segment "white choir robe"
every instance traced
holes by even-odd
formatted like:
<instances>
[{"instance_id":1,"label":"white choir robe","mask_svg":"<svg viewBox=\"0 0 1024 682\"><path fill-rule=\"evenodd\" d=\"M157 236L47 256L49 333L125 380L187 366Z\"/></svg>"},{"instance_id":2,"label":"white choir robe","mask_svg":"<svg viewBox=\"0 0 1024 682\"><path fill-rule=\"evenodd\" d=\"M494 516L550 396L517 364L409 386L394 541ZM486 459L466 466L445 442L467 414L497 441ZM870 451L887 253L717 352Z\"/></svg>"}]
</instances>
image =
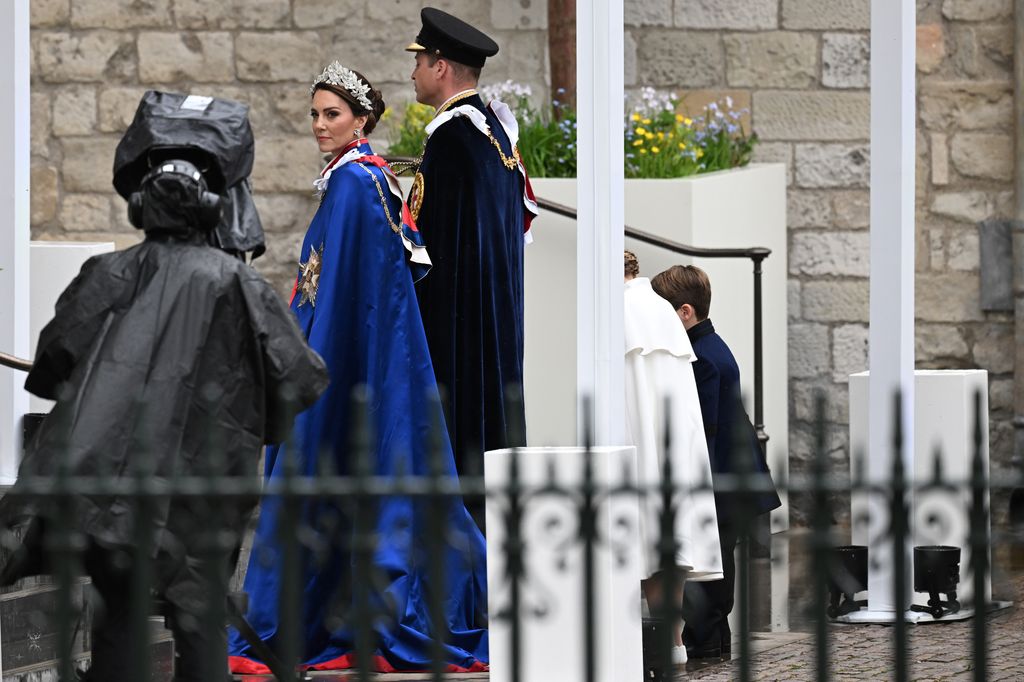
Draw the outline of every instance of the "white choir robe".
<instances>
[{"instance_id":1,"label":"white choir robe","mask_svg":"<svg viewBox=\"0 0 1024 682\"><path fill-rule=\"evenodd\" d=\"M653 291L648 278L637 278L625 282L625 397L627 438L637 449L638 477L642 486L659 485L662 479L665 453L665 399L669 397L671 434L670 450L677 511L675 522L675 538L678 544L676 566L689 571L687 580L713 580L722 578L722 561L708 450L692 363L696 358L682 323L669 303ZM640 534L645 576L650 576L660 569L658 546L662 501L660 491L641 498ZM694 486L708 486L706 491L693 491Z\"/></svg>"}]
</instances>

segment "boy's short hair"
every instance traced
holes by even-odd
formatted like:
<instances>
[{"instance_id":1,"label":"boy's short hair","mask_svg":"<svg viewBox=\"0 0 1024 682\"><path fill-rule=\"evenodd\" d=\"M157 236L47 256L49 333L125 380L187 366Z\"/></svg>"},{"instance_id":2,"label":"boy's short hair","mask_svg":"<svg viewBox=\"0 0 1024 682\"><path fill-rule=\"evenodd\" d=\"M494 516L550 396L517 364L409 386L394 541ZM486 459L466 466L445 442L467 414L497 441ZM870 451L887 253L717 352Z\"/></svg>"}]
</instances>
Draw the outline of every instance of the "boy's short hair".
<instances>
[{"instance_id":1,"label":"boy's short hair","mask_svg":"<svg viewBox=\"0 0 1024 682\"><path fill-rule=\"evenodd\" d=\"M628 250L624 250L624 277L637 277L639 274L639 267L638 260L635 254Z\"/></svg>"},{"instance_id":2,"label":"boy's short hair","mask_svg":"<svg viewBox=\"0 0 1024 682\"><path fill-rule=\"evenodd\" d=\"M677 310L685 304L693 306L698 321L708 318L711 300L711 289L709 279L705 271L693 265L676 265L660 273L651 280L652 287L657 294L669 301L673 308Z\"/></svg>"}]
</instances>

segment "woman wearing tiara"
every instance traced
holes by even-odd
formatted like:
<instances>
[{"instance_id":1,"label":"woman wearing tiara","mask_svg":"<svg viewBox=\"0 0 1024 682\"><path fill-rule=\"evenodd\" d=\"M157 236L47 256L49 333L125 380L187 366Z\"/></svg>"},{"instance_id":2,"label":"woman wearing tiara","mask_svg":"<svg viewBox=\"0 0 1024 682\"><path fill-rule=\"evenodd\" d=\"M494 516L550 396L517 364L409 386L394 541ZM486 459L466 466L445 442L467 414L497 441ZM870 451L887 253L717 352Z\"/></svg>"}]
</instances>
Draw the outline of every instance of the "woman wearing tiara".
<instances>
[{"instance_id":1,"label":"woman wearing tiara","mask_svg":"<svg viewBox=\"0 0 1024 682\"><path fill-rule=\"evenodd\" d=\"M301 244L300 266L290 305L311 345L326 360L331 384L315 405L298 416L290 443L267 449L266 480L282 477L287 466L304 476L354 473L352 398L354 390L365 385L364 422L369 425L372 475L378 476L427 475L431 469L431 442L439 445L445 474L456 477L452 452L437 397L437 389L413 285L431 264L390 167L370 149L367 139L385 109L381 94L360 74L333 61L310 87L312 130L321 151L332 157L314 184L321 202ZM355 567L350 500L323 498L301 504L299 527L286 529L300 538L300 581L293 594L301 594L300 647L303 667L320 670L356 667L353 595L359 589L373 611L373 658L369 667L381 672L430 669L433 631L427 605L430 587L428 553L441 551L445 575L441 588L446 620L443 646L448 672L487 670L487 630L475 623L486 606L484 539L459 499L444 503L445 537L430 537L423 525L429 516L420 497L375 498L371 508L373 548L370 584L353 585ZM282 651L280 601L282 593L281 500L269 495L263 501L244 587L249 596L248 622L272 649ZM236 674L269 672L238 632L230 631L231 667Z\"/></svg>"}]
</instances>

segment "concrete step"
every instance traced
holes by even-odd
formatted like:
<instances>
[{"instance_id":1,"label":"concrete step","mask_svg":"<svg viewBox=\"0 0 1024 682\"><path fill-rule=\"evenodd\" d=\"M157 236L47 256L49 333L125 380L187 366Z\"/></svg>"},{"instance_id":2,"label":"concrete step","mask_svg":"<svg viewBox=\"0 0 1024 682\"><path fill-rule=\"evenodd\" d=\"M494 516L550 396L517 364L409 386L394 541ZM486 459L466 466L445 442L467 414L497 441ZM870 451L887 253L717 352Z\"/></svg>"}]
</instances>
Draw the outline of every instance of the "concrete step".
<instances>
[{"instance_id":1,"label":"concrete step","mask_svg":"<svg viewBox=\"0 0 1024 682\"><path fill-rule=\"evenodd\" d=\"M0 666L2 670L2 682L56 682L58 661L57 642L57 588L49 579L38 578L19 582L0 596ZM87 580L80 580L73 586L72 602L76 611L81 614L73 625L74 633L72 655L78 669L87 669L89 661L91 610L83 595L88 586ZM151 624L151 652L152 682L169 682L172 676L173 664L173 645L170 632L164 628L162 619L152 619Z\"/></svg>"}]
</instances>

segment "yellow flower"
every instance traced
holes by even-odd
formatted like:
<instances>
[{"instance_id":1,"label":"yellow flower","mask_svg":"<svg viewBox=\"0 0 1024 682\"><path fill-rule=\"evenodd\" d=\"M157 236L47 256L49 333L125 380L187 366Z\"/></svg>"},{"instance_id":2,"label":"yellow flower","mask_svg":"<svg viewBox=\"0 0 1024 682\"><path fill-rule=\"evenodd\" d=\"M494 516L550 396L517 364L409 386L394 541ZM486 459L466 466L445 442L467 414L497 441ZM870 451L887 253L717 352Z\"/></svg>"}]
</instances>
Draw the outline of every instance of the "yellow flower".
<instances>
[{"instance_id":1,"label":"yellow flower","mask_svg":"<svg viewBox=\"0 0 1024 682\"><path fill-rule=\"evenodd\" d=\"M684 125L689 126L693 123L692 119L688 118L683 118L685 119L683 121Z\"/></svg>"},{"instance_id":2,"label":"yellow flower","mask_svg":"<svg viewBox=\"0 0 1024 682\"><path fill-rule=\"evenodd\" d=\"M635 134L639 136L645 136L648 134L646 130L645 129L641 127L637 127L634 131Z\"/></svg>"},{"instance_id":3,"label":"yellow flower","mask_svg":"<svg viewBox=\"0 0 1024 682\"><path fill-rule=\"evenodd\" d=\"M645 131L644 136L645 138L649 140L654 138L655 137L653 133Z\"/></svg>"},{"instance_id":4,"label":"yellow flower","mask_svg":"<svg viewBox=\"0 0 1024 682\"><path fill-rule=\"evenodd\" d=\"M684 122L684 118L682 115L678 114L674 117L677 123L682 123Z\"/></svg>"},{"instance_id":5,"label":"yellow flower","mask_svg":"<svg viewBox=\"0 0 1024 682\"><path fill-rule=\"evenodd\" d=\"M631 117L631 121L637 122L641 120L641 116L637 113L633 113Z\"/></svg>"},{"instance_id":6,"label":"yellow flower","mask_svg":"<svg viewBox=\"0 0 1024 682\"><path fill-rule=\"evenodd\" d=\"M645 155L647 154L647 150L645 149L640 149L639 152L640 154Z\"/></svg>"},{"instance_id":7,"label":"yellow flower","mask_svg":"<svg viewBox=\"0 0 1024 682\"><path fill-rule=\"evenodd\" d=\"M652 146L651 151L652 153L656 154L660 152L660 148L657 146Z\"/></svg>"},{"instance_id":8,"label":"yellow flower","mask_svg":"<svg viewBox=\"0 0 1024 682\"><path fill-rule=\"evenodd\" d=\"M664 140L665 136L663 132L659 131L657 134L658 139L660 140Z\"/></svg>"},{"instance_id":9,"label":"yellow flower","mask_svg":"<svg viewBox=\"0 0 1024 682\"><path fill-rule=\"evenodd\" d=\"M680 142L678 145L679 150L681 150L681 151L686 149L686 147L685 143Z\"/></svg>"},{"instance_id":10,"label":"yellow flower","mask_svg":"<svg viewBox=\"0 0 1024 682\"><path fill-rule=\"evenodd\" d=\"M699 159L703 157L704 153L704 152L702 149L698 149L696 153L697 158Z\"/></svg>"},{"instance_id":11,"label":"yellow flower","mask_svg":"<svg viewBox=\"0 0 1024 682\"><path fill-rule=\"evenodd\" d=\"M638 146L642 146L644 143L644 139L642 138L638 138L633 142L633 146L638 147Z\"/></svg>"},{"instance_id":12,"label":"yellow flower","mask_svg":"<svg viewBox=\"0 0 1024 682\"><path fill-rule=\"evenodd\" d=\"M650 125L652 121L651 120L650 118L645 118L641 120L644 125Z\"/></svg>"}]
</instances>

